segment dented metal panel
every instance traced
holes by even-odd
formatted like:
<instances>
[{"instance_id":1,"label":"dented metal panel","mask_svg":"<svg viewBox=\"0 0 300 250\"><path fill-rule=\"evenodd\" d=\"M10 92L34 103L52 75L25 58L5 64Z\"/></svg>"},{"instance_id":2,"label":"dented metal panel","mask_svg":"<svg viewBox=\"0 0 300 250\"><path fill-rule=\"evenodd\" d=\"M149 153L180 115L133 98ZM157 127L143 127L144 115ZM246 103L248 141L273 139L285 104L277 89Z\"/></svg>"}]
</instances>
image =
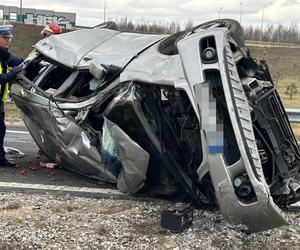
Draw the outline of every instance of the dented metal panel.
<instances>
[{"instance_id":1,"label":"dented metal panel","mask_svg":"<svg viewBox=\"0 0 300 250\"><path fill-rule=\"evenodd\" d=\"M90 62L95 62L99 64L103 64L112 65L119 67L123 67L133 59L138 60L140 56L139 53L146 49L150 46L161 40L165 36L161 35L146 35L135 33L120 33L98 46L88 53L85 56L79 63L76 67L81 68L88 67ZM85 58L89 58L91 60L85 60Z\"/></svg>"},{"instance_id":2,"label":"dented metal panel","mask_svg":"<svg viewBox=\"0 0 300 250\"><path fill-rule=\"evenodd\" d=\"M118 153L118 157L122 163L122 167L118 176L117 185L118 189L123 192L131 193L135 193L141 189L145 185L146 177L147 170L149 162L149 154L136 143L123 131L117 125L105 118L105 123L106 123L111 134L113 140L117 148Z\"/></svg>"},{"instance_id":3,"label":"dented metal panel","mask_svg":"<svg viewBox=\"0 0 300 250\"><path fill-rule=\"evenodd\" d=\"M61 36L51 36L38 42L35 47L39 52L50 58L71 68L77 67L78 68L87 68L91 62L95 62L99 64L103 64L114 65L119 67L123 67L140 52L163 38L163 35L150 35L146 36L142 34L134 33L120 33L120 32L107 29L95 29L91 30L81 30L60 35Z\"/></svg>"},{"instance_id":4,"label":"dented metal panel","mask_svg":"<svg viewBox=\"0 0 300 250\"><path fill-rule=\"evenodd\" d=\"M158 50L158 44L153 46L141 54L137 59L132 61L125 69L120 76L122 81L128 81L132 80L143 81L150 83L155 84L159 83L163 85L169 85L174 86L175 82L184 79L184 73L182 69L181 61L179 55L168 56L161 54Z\"/></svg>"},{"instance_id":5,"label":"dented metal panel","mask_svg":"<svg viewBox=\"0 0 300 250\"><path fill-rule=\"evenodd\" d=\"M84 130L75 123L74 119L64 115L61 110L53 107L43 106L34 102L29 102L28 100L16 97L16 104L18 108L22 107L21 111L21 115L24 121L35 141L40 147L43 152L49 157L59 163L74 171L79 172L93 179L107 181L112 183L116 183L116 177L101 165L101 157L99 149L92 145L88 136ZM96 134L92 136L102 136Z\"/></svg>"},{"instance_id":6,"label":"dented metal panel","mask_svg":"<svg viewBox=\"0 0 300 250\"><path fill-rule=\"evenodd\" d=\"M58 36L51 36L39 41L34 47L41 53L53 60L72 68L76 67L77 65L89 51L93 49L103 43L109 40L114 36L121 32L111 30L101 29L95 29L91 30L83 29L72 32L65 33Z\"/></svg>"}]
</instances>

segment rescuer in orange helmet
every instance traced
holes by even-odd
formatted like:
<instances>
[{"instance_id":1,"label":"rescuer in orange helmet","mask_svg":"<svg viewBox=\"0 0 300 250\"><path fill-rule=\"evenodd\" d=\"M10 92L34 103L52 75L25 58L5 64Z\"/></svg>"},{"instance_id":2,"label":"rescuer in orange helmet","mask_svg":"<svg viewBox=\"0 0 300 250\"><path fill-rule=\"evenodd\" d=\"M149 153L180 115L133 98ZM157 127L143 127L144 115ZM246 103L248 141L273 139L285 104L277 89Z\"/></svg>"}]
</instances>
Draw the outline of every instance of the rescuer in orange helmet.
<instances>
[{"instance_id":1,"label":"rescuer in orange helmet","mask_svg":"<svg viewBox=\"0 0 300 250\"><path fill-rule=\"evenodd\" d=\"M51 23L50 23L44 27L44 28L41 32L41 34L45 37L47 37L51 35L55 35L60 34L62 33L62 29L57 23L53 22Z\"/></svg>"}]
</instances>

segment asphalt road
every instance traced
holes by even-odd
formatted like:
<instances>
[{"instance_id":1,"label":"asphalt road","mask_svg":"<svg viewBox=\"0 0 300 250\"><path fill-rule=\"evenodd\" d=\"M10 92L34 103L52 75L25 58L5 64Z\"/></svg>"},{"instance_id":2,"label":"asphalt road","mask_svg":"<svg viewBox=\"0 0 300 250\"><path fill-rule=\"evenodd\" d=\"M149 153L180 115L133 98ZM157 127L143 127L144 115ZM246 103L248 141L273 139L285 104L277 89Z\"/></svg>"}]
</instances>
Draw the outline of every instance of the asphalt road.
<instances>
[{"instance_id":1,"label":"asphalt road","mask_svg":"<svg viewBox=\"0 0 300 250\"><path fill-rule=\"evenodd\" d=\"M34 155L38 152L38 148L28 131L24 128L18 128L8 127L6 133L4 144L5 146L10 147L16 148L29 155Z\"/></svg>"}]
</instances>

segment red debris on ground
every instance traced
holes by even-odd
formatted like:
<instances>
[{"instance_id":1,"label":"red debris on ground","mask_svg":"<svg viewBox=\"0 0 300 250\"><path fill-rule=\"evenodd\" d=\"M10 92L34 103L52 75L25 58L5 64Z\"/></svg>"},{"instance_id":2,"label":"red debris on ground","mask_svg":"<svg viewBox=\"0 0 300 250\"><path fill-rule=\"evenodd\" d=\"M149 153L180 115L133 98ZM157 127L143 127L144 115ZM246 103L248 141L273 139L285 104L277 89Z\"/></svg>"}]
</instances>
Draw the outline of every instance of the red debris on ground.
<instances>
[{"instance_id":1,"label":"red debris on ground","mask_svg":"<svg viewBox=\"0 0 300 250\"><path fill-rule=\"evenodd\" d=\"M19 174L23 175L27 175L27 171L25 170L23 170L19 172L21 173Z\"/></svg>"},{"instance_id":2,"label":"red debris on ground","mask_svg":"<svg viewBox=\"0 0 300 250\"><path fill-rule=\"evenodd\" d=\"M55 169L57 167L57 163L48 163L40 162L40 166L50 169Z\"/></svg>"},{"instance_id":3,"label":"red debris on ground","mask_svg":"<svg viewBox=\"0 0 300 250\"><path fill-rule=\"evenodd\" d=\"M28 166L29 170L36 171L38 169L34 166L29 166L29 168Z\"/></svg>"},{"instance_id":4,"label":"red debris on ground","mask_svg":"<svg viewBox=\"0 0 300 250\"><path fill-rule=\"evenodd\" d=\"M57 174L53 171L48 175L51 176L55 176Z\"/></svg>"},{"instance_id":5,"label":"red debris on ground","mask_svg":"<svg viewBox=\"0 0 300 250\"><path fill-rule=\"evenodd\" d=\"M15 167L16 169L20 169L20 165L16 165Z\"/></svg>"}]
</instances>

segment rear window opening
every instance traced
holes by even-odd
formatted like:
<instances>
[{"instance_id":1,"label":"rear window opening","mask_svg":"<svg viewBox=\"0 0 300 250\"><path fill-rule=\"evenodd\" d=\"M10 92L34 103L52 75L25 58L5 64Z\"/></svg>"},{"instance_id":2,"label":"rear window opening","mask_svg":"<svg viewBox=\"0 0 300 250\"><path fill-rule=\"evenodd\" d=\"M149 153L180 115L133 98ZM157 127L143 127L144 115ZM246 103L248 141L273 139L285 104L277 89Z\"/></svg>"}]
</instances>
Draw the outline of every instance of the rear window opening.
<instances>
[{"instance_id":1,"label":"rear window opening","mask_svg":"<svg viewBox=\"0 0 300 250\"><path fill-rule=\"evenodd\" d=\"M53 66L52 65L43 79L39 84L39 87L47 92L48 91L50 90L54 92L56 90L61 86L72 73L72 71L68 71L59 67Z\"/></svg>"},{"instance_id":2,"label":"rear window opening","mask_svg":"<svg viewBox=\"0 0 300 250\"><path fill-rule=\"evenodd\" d=\"M55 97L77 99L75 98L80 98L89 96L94 93L99 83L96 79L92 81L94 77L87 71L73 71L67 70L63 68L58 67L54 67L53 69L48 70L43 80L39 83L39 87L49 94Z\"/></svg>"},{"instance_id":3,"label":"rear window opening","mask_svg":"<svg viewBox=\"0 0 300 250\"><path fill-rule=\"evenodd\" d=\"M74 72L63 84L57 91L55 95L57 97L65 98L69 98L73 99L78 98L90 96L96 90L91 84L93 77L89 72L85 71L86 72Z\"/></svg>"},{"instance_id":4,"label":"rear window opening","mask_svg":"<svg viewBox=\"0 0 300 250\"><path fill-rule=\"evenodd\" d=\"M48 65L50 66L45 66L46 68L40 71L39 75L35 77L34 82L43 90L50 95L56 98L61 98L70 99L74 100L82 98L89 97L96 93L100 89L104 82L102 79L98 80L87 70L76 71L69 69L53 65Z\"/></svg>"}]
</instances>

